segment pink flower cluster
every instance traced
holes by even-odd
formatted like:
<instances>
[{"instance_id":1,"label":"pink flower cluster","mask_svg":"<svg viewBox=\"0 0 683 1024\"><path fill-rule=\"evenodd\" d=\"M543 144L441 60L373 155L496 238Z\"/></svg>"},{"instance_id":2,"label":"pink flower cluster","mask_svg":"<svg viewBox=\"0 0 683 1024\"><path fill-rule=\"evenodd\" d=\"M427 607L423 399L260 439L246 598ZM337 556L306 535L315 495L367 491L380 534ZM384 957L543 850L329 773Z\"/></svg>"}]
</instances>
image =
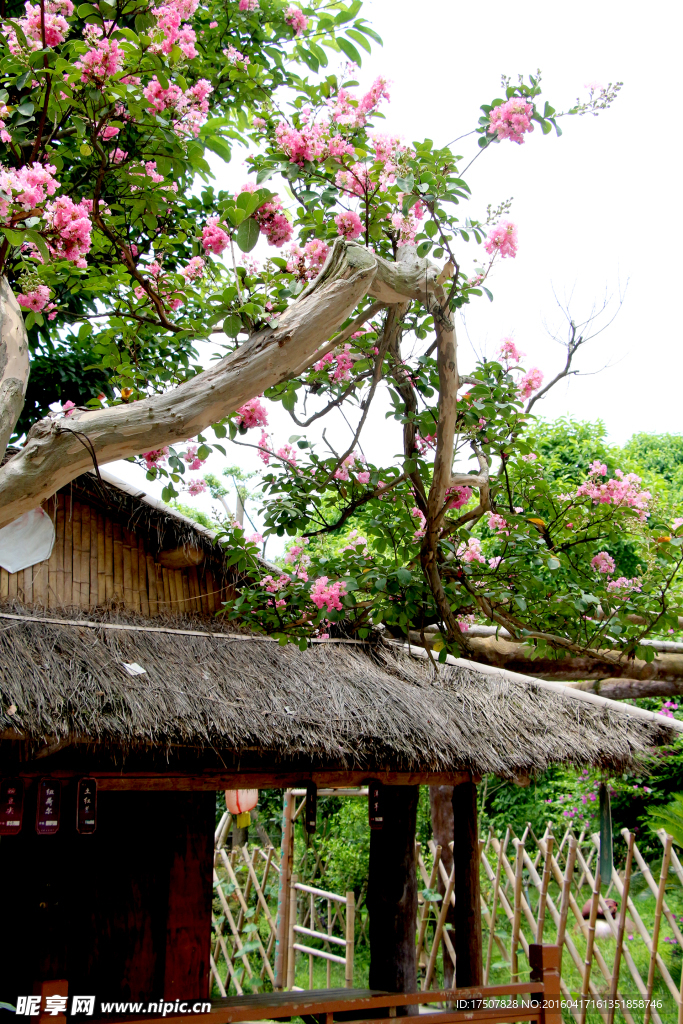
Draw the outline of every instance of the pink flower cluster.
<instances>
[{"instance_id":1,"label":"pink flower cluster","mask_svg":"<svg viewBox=\"0 0 683 1024\"><path fill-rule=\"evenodd\" d=\"M525 400L529 398L534 391L538 390L542 383L544 378L543 372L538 368L532 368L520 378L517 386L521 396Z\"/></svg>"},{"instance_id":2,"label":"pink flower cluster","mask_svg":"<svg viewBox=\"0 0 683 1024\"><path fill-rule=\"evenodd\" d=\"M312 602L319 609L325 608L327 614L333 610L342 610L343 607L340 599L346 592L346 584L342 581L338 581L330 584L328 577L322 576L316 579L311 589L310 596Z\"/></svg>"},{"instance_id":3,"label":"pink flower cluster","mask_svg":"<svg viewBox=\"0 0 683 1024\"><path fill-rule=\"evenodd\" d=\"M279 146L289 158L292 163L303 165L304 161L315 161L322 162L330 156L340 157L346 154L354 155L356 150L339 135L330 135L330 123L304 125L301 129L297 129L281 121L276 127L275 134Z\"/></svg>"},{"instance_id":4,"label":"pink flower cluster","mask_svg":"<svg viewBox=\"0 0 683 1024\"><path fill-rule=\"evenodd\" d=\"M456 556L463 561L470 563L474 562L485 563L485 559L481 549L481 544L478 538L471 537L466 544L460 544L456 551Z\"/></svg>"},{"instance_id":5,"label":"pink flower cluster","mask_svg":"<svg viewBox=\"0 0 683 1024\"><path fill-rule=\"evenodd\" d=\"M68 197L62 196L45 206L45 218L50 235L49 246L51 253L58 258L66 259L80 268L86 268L85 255L90 251L92 226L90 215L92 208L92 200L81 200L78 204Z\"/></svg>"},{"instance_id":6,"label":"pink flower cluster","mask_svg":"<svg viewBox=\"0 0 683 1024\"><path fill-rule=\"evenodd\" d=\"M496 134L500 140L509 139L519 144L524 142L524 134L533 131L533 126L531 122L531 117L533 113L533 105L518 97L513 97L503 104L494 108L489 115L490 126L487 131L491 134Z\"/></svg>"},{"instance_id":7,"label":"pink flower cluster","mask_svg":"<svg viewBox=\"0 0 683 1024\"><path fill-rule=\"evenodd\" d=\"M145 461L148 470L152 470L168 458L169 451L168 447L164 447L157 450L153 450L142 453L142 457Z\"/></svg>"},{"instance_id":8,"label":"pink flower cluster","mask_svg":"<svg viewBox=\"0 0 683 1024\"><path fill-rule=\"evenodd\" d=\"M203 466L206 459L199 458L198 453L198 445L189 445L183 456L184 461L188 464L188 469L191 471L197 471Z\"/></svg>"},{"instance_id":9,"label":"pink flower cluster","mask_svg":"<svg viewBox=\"0 0 683 1024\"><path fill-rule=\"evenodd\" d=\"M418 529L414 532L413 537L414 540L421 540L425 535L426 517L419 508L416 506L411 509L411 516L419 520L419 524Z\"/></svg>"},{"instance_id":10,"label":"pink flower cluster","mask_svg":"<svg viewBox=\"0 0 683 1024\"><path fill-rule=\"evenodd\" d=\"M176 44L187 59L192 59L198 55L195 47L196 39L196 34L189 24L181 24L183 20L191 17L198 5L198 0L169 0L151 11L157 20L157 30L160 34L161 42L155 42L155 48L160 49L162 53L168 56Z\"/></svg>"},{"instance_id":11,"label":"pink flower cluster","mask_svg":"<svg viewBox=\"0 0 683 1024\"><path fill-rule=\"evenodd\" d=\"M506 363L519 363L525 354L518 350L512 337L504 337L501 341L498 351L498 356L503 359Z\"/></svg>"},{"instance_id":12,"label":"pink flower cluster","mask_svg":"<svg viewBox=\"0 0 683 1024\"><path fill-rule=\"evenodd\" d=\"M13 203L21 207L23 213L33 210L44 202L46 198L53 195L59 187L59 183L54 177L56 167L47 164L34 163L16 170L0 166L0 190L7 198L0 197L0 220L7 223L11 217Z\"/></svg>"},{"instance_id":13,"label":"pink flower cluster","mask_svg":"<svg viewBox=\"0 0 683 1024\"><path fill-rule=\"evenodd\" d=\"M291 239L293 232L292 226L283 212L280 198L276 196L258 208L254 215L261 231L266 237L269 244L274 246L280 247Z\"/></svg>"},{"instance_id":14,"label":"pink flower cluster","mask_svg":"<svg viewBox=\"0 0 683 1024\"><path fill-rule=\"evenodd\" d=\"M592 558L590 563L592 568L597 572L611 575L615 569L615 563L613 558L608 553L603 551L598 553Z\"/></svg>"},{"instance_id":15,"label":"pink flower cluster","mask_svg":"<svg viewBox=\"0 0 683 1024\"><path fill-rule=\"evenodd\" d=\"M484 245L485 251L491 255L500 254L501 258L510 257L514 258L517 254L518 238L516 225L508 220L503 220L491 231Z\"/></svg>"},{"instance_id":16,"label":"pink flower cluster","mask_svg":"<svg viewBox=\"0 0 683 1024\"><path fill-rule=\"evenodd\" d=\"M259 9L259 4L258 0L239 0L239 10L243 12L252 12Z\"/></svg>"},{"instance_id":17,"label":"pink flower cluster","mask_svg":"<svg viewBox=\"0 0 683 1024\"><path fill-rule=\"evenodd\" d=\"M419 222L423 216L422 206L418 203L411 210L408 215L404 215L400 212L395 212L386 216L391 221L392 225L399 233L398 246L410 245L414 244L416 235L421 226Z\"/></svg>"},{"instance_id":18,"label":"pink flower cluster","mask_svg":"<svg viewBox=\"0 0 683 1024\"><path fill-rule=\"evenodd\" d=\"M354 362L349 353L350 345L345 345L343 349L335 355L329 352L314 364L314 370L319 372L325 369L327 365L336 364L332 379L338 381L344 381L350 379L351 372Z\"/></svg>"},{"instance_id":19,"label":"pink flower cluster","mask_svg":"<svg viewBox=\"0 0 683 1024\"><path fill-rule=\"evenodd\" d=\"M426 435L422 437L418 434L416 437L416 445L420 455L425 455L427 451L436 447L436 434L432 435Z\"/></svg>"},{"instance_id":20,"label":"pink flower cluster","mask_svg":"<svg viewBox=\"0 0 683 1024\"><path fill-rule=\"evenodd\" d=\"M640 592L642 589L641 581L636 578L619 577L618 579L608 583L607 590L617 596L624 596L629 593L636 592Z\"/></svg>"},{"instance_id":21,"label":"pink flower cluster","mask_svg":"<svg viewBox=\"0 0 683 1024\"><path fill-rule=\"evenodd\" d=\"M334 473L334 479L344 482L349 481L349 470L353 471L356 476L355 469L357 465L363 466L363 460L358 454L354 452L346 458Z\"/></svg>"},{"instance_id":22,"label":"pink flower cluster","mask_svg":"<svg viewBox=\"0 0 683 1024\"><path fill-rule=\"evenodd\" d=\"M186 267L180 269L180 273L188 283L203 278L205 267L205 261L200 257L192 257Z\"/></svg>"},{"instance_id":23,"label":"pink flower cluster","mask_svg":"<svg viewBox=\"0 0 683 1024\"><path fill-rule=\"evenodd\" d=\"M50 298L50 288L44 285L38 285L35 289L26 293L17 294L16 298L19 305L34 312L40 312L48 305Z\"/></svg>"},{"instance_id":24,"label":"pink flower cluster","mask_svg":"<svg viewBox=\"0 0 683 1024\"><path fill-rule=\"evenodd\" d=\"M203 229L202 236L202 244L207 251L218 255L222 254L229 244L229 236L223 229L218 226L218 217L211 217Z\"/></svg>"},{"instance_id":25,"label":"pink flower cluster","mask_svg":"<svg viewBox=\"0 0 683 1024\"><path fill-rule=\"evenodd\" d=\"M44 5L45 13L44 19L45 45L52 48L63 42L69 31L69 26L65 18L73 15L74 5L70 0L46 0ZM25 2L26 17L16 20L23 32L30 51L42 49L42 37L41 10L40 6ZM2 27L3 34L7 37L8 46L12 55L19 55L24 47L19 42L14 26L7 24Z\"/></svg>"},{"instance_id":26,"label":"pink flower cluster","mask_svg":"<svg viewBox=\"0 0 683 1024\"><path fill-rule=\"evenodd\" d=\"M445 507L457 510L466 504L472 496L472 489L467 486L457 486L452 488L448 488L446 492L446 502Z\"/></svg>"},{"instance_id":27,"label":"pink flower cluster","mask_svg":"<svg viewBox=\"0 0 683 1024\"><path fill-rule=\"evenodd\" d=\"M121 70L124 60L124 53L116 40L105 38L98 41L93 48L87 51L80 61L75 62L75 66L81 70L81 82L91 84L101 88L106 80Z\"/></svg>"},{"instance_id":28,"label":"pink flower cluster","mask_svg":"<svg viewBox=\"0 0 683 1024\"><path fill-rule=\"evenodd\" d=\"M616 470L613 478L602 483L598 482L598 476L606 476L606 466L595 461L591 466L589 480L579 486L576 492L577 497L585 496L591 499L594 504L610 504L616 506L624 506L636 509L642 522L649 515L647 508L652 496L649 491L641 490L640 485L643 481L635 474L625 474L620 470Z\"/></svg>"},{"instance_id":29,"label":"pink flower cluster","mask_svg":"<svg viewBox=\"0 0 683 1024\"><path fill-rule=\"evenodd\" d=\"M680 705L677 702L667 701L663 703L662 707L658 713L666 717L673 718L676 716L672 713L679 709Z\"/></svg>"},{"instance_id":30,"label":"pink flower cluster","mask_svg":"<svg viewBox=\"0 0 683 1024\"><path fill-rule=\"evenodd\" d=\"M308 28L308 19L299 8L293 6L289 6L285 14L285 20L294 30L297 37L301 35Z\"/></svg>"},{"instance_id":31,"label":"pink flower cluster","mask_svg":"<svg viewBox=\"0 0 683 1024\"><path fill-rule=\"evenodd\" d=\"M171 112L172 127L176 134L182 136L192 135L197 136L209 110L208 96L214 91L207 79L201 79L185 92L172 82L165 90L155 76L142 92L148 102L150 111L161 113L165 111Z\"/></svg>"},{"instance_id":32,"label":"pink flower cluster","mask_svg":"<svg viewBox=\"0 0 683 1024\"><path fill-rule=\"evenodd\" d=\"M487 525L490 530L500 535L509 535L509 524L502 515L490 512L488 515Z\"/></svg>"},{"instance_id":33,"label":"pink flower cluster","mask_svg":"<svg viewBox=\"0 0 683 1024\"><path fill-rule=\"evenodd\" d=\"M296 275L302 280L311 280L317 277L329 254L329 247L322 239L312 239L302 248L295 243L291 246L288 254L287 271Z\"/></svg>"},{"instance_id":34,"label":"pink flower cluster","mask_svg":"<svg viewBox=\"0 0 683 1024\"><path fill-rule=\"evenodd\" d=\"M245 70L250 63L250 59L244 55L231 44L227 48L222 51L229 63L236 67L241 64Z\"/></svg>"},{"instance_id":35,"label":"pink flower cluster","mask_svg":"<svg viewBox=\"0 0 683 1024\"><path fill-rule=\"evenodd\" d=\"M186 489L191 496L196 496L207 491L207 484L205 480L201 479L191 480Z\"/></svg>"},{"instance_id":36,"label":"pink flower cluster","mask_svg":"<svg viewBox=\"0 0 683 1024\"><path fill-rule=\"evenodd\" d=\"M345 89L341 89L327 102L331 109L331 116L333 121L340 125L348 127L363 127L367 122L367 118L379 105L383 99L390 100L388 89L389 81L380 75L373 83L369 91L359 100L352 93Z\"/></svg>"},{"instance_id":37,"label":"pink flower cluster","mask_svg":"<svg viewBox=\"0 0 683 1024\"><path fill-rule=\"evenodd\" d=\"M338 214L334 218L338 234L343 237L349 239L355 238L361 234L363 230L362 224L357 213L350 211L345 211Z\"/></svg>"},{"instance_id":38,"label":"pink flower cluster","mask_svg":"<svg viewBox=\"0 0 683 1024\"><path fill-rule=\"evenodd\" d=\"M259 396L250 400L237 410L236 422L238 426L246 429L250 429L258 426L265 427L268 422L268 418L267 411L259 400Z\"/></svg>"}]
</instances>

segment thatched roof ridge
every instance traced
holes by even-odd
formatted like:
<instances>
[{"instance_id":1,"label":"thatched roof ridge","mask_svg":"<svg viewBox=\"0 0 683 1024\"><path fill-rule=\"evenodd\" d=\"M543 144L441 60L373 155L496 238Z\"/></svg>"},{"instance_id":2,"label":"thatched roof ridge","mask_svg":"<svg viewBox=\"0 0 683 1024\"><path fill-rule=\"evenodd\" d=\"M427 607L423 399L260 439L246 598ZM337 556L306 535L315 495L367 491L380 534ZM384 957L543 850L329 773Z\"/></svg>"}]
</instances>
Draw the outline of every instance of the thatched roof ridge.
<instances>
[{"instance_id":1,"label":"thatched roof ridge","mask_svg":"<svg viewBox=\"0 0 683 1024\"><path fill-rule=\"evenodd\" d=\"M435 676L431 665L380 642L369 645L321 643L302 653L293 644L285 648L261 638L200 635L204 621L193 635L159 631L79 628L78 624L36 622L22 609L25 619L3 619L0 634L0 737L28 739L31 749L69 739L133 752L144 747L191 747L290 763L364 770L493 772L507 777L542 770L552 763L593 764L620 771L654 744L672 738L666 719L653 723L629 715L627 707L595 705L552 692L532 682L523 683L480 672L475 667L447 666ZM131 677L123 666L127 663L141 665L146 673ZM188 630L188 619L167 623ZM113 613L102 617L111 623L116 621Z\"/></svg>"}]
</instances>

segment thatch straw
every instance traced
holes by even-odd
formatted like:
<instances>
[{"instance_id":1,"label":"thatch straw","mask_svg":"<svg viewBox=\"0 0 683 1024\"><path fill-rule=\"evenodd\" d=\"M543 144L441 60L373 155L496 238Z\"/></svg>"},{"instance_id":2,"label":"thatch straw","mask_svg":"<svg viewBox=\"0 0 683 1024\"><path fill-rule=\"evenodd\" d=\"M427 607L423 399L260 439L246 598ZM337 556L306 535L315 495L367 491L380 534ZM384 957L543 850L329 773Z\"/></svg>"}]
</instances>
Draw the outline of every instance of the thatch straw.
<instances>
[{"instance_id":1,"label":"thatch straw","mask_svg":"<svg viewBox=\"0 0 683 1024\"><path fill-rule=\"evenodd\" d=\"M511 776L538 771L558 762L623 770L650 746L672 738L665 719L660 724L631 718L627 708L608 708L579 702L528 683L515 682L463 667L446 667L435 676L432 666L379 642L366 647L324 643L305 651L260 641L154 632L81 628L77 625L37 623L29 617L21 621L0 620L0 737L27 738L32 749L62 741L89 742L127 752L147 748L195 747L270 767L307 764L311 769L355 769L434 772L469 770ZM145 669L144 675L129 676L123 664L137 663ZM188 618L168 622L168 626L188 629ZM205 619L196 628L206 630Z\"/></svg>"}]
</instances>

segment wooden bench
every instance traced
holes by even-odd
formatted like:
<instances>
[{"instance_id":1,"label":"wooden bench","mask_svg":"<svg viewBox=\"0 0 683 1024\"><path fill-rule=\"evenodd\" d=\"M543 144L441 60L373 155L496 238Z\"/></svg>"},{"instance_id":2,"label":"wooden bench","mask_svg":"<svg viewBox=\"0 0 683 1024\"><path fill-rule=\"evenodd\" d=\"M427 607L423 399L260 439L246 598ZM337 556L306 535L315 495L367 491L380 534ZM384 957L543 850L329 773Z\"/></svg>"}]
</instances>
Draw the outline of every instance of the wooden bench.
<instances>
[{"instance_id":1,"label":"wooden bench","mask_svg":"<svg viewBox=\"0 0 683 1024\"><path fill-rule=\"evenodd\" d=\"M330 1024L340 1021L362 1024L396 1023L398 1007L425 1007L419 1014L419 1024L446 1024L469 1021L485 1024L512 1024L516 1022L533 1022L537 1024L562 1024L560 980L560 947L530 944L529 957L532 968L532 981L495 986L407 993L393 993L364 989L341 989L273 992L236 996L212 1001L210 1013L196 1014L192 1013L178 1014L101 1017L98 1024L118 1024L144 1020L146 1024L167 1024L180 1019L201 1024L239 1024L243 1022L288 1020L294 1017L302 1018L308 1024ZM446 1007L439 1010L434 1003Z\"/></svg>"}]
</instances>

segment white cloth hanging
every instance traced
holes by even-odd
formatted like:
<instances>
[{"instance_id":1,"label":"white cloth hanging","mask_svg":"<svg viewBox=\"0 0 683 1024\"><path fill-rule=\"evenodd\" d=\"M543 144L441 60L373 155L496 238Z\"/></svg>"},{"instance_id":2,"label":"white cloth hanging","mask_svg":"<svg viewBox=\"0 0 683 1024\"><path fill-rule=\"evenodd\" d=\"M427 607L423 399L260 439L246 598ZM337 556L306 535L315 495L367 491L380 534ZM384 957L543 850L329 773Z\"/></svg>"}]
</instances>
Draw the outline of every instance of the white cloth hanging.
<instances>
[{"instance_id":1,"label":"white cloth hanging","mask_svg":"<svg viewBox=\"0 0 683 1024\"><path fill-rule=\"evenodd\" d=\"M55 541L55 531L53 521L41 506L25 513L8 525L0 529L0 566L10 573L14 573L47 559L51 555Z\"/></svg>"}]
</instances>

